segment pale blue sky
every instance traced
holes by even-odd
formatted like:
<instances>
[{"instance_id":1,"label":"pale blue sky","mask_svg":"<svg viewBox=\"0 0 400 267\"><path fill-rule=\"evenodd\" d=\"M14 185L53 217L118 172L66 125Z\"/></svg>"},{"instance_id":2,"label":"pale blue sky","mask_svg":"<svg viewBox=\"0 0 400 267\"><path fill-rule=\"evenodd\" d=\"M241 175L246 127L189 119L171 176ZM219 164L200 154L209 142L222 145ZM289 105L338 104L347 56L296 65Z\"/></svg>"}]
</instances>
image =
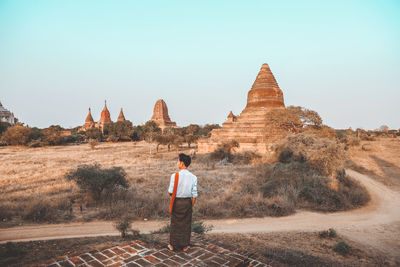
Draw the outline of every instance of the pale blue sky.
<instances>
[{"instance_id":1,"label":"pale blue sky","mask_svg":"<svg viewBox=\"0 0 400 267\"><path fill-rule=\"evenodd\" d=\"M161 97L166 101L171 118L181 126L190 124L223 123L230 110L239 115L245 106L248 92L263 62L268 63L283 91L286 105L298 105L313 109L320 113L325 123L336 128L360 127L371 130L385 124L392 128L400 129L400 1L350 1L123 1L37 1L0 0L0 101L22 121L31 126L46 127L53 124L69 127L83 124L89 106L97 121L106 98L113 121L117 118L120 107L124 107L125 117L137 125L150 119L155 102Z\"/></svg>"}]
</instances>

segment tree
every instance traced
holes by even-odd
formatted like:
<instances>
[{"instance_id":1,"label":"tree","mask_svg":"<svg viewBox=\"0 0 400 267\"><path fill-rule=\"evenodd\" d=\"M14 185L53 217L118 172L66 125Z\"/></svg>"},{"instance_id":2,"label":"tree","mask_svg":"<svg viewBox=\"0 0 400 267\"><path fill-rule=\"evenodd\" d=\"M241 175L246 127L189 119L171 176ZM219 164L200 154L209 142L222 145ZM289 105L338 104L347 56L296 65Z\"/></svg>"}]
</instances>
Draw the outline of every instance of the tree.
<instances>
[{"instance_id":1,"label":"tree","mask_svg":"<svg viewBox=\"0 0 400 267\"><path fill-rule=\"evenodd\" d=\"M20 125L15 125L17 126L8 127L1 137L1 140L6 143L12 145L27 145L30 140L31 128Z\"/></svg>"},{"instance_id":2,"label":"tree","mask_svg":"<svg viewBox=\"0 0 400 267\"><path fill-rule=\"evenodd\" d=\"M143 127L139 125L140 126L134 126L133 129L131 136L131 138L133 141L137 141L144 140L145 138L145 133Z\"/></svg>"},{"instance_id":3,"label":"tree","mask_svg":"<svg viewBox=\"0 0 400 267\"><path fill-rule=\"evenodd\" d=\"M170 147L174 145L177 149L177 151L179 147L183 142L183 138L180 136L177 128L170 127L165 129L164 130L163 135L165 136L165 140L167 144L168 148L168 151L170 151Z\"/></svg>"},{"instance_id":4,"label":"tree","mask_svg":"<svg viewBox=\"0 0 400 267\"><path fill-rule=\"evenodd\" d=\"M206 124L206 125L200 128L199 131L199 136L200 136L210 137L211 136L211 132L213 129L217 129L221 128L221 126L217 124Z\"/></svg>"},{"instance_id":5,"label":"tree","mask_svg":"<svg viewBox=\"0 0 400 267\"><path fill-rule=\"evenodd\" d=\"M12 125L7 122L0 122L0 137L7 129L8 128Z\"/></svg>"},{"instance_id":6,"label":"tree","mask_svg":"<svg viewBox=\"0 0 400 267\"><path fill-rule=\"evenodd\" d=\"M107 190L112 191L119 187L129 188L129 184L126 178L126 173L121 167L103 168L102 169L100 165L97 164L93 165L84 165L78 166L78 168L66 174L66 179L71 181L75 181L80 188L84 191L87 191L96 201L100 200L103 192Z\"/></svg>"},{"instance_id":7,"label":"tree","mask_svg":"<svg viewBox=\"0 0 400 267\"><path fill-rule=\"evenodd\" d=\"M151 153L151 148L153 140L153 139L156 134L161 132L161 128L158 125L158 124L153 121L147 121L143 127L144 133L144 135L146 140L150 145L150 155Z\"/></svg>"},{"instance_id":8,"label":"tree","mask_svg":"<svg viewBox=\"0 0 400 267\"><path fill-rule=\"evenodd\" d=\"M285 109L273 109L265 115L268 122L267 130L272 126L276 130L285 132L298 133L306 126L321 127L322 125L322 120L317 112L297 106L290 106Z\"/></svg>"},{"instance_id":9,"label":"tree","mask_svg":"<svg viewBox=\"0 0 400 267\"><path fill-rule=\"evenodd\" d=\"M110 136L114 136L118 138L120 140L127 140L125 141L131 140L131 137L133 133L133 127L131 122L127 120L123 121L119 121L114 123L107 124L104 130L104 134Z\"/></svg>"},{"instance_id":10,"label":"tree","mask_svg":"<svg viewBox=\"0 0 400 267\"><path fill-rule=\"evenodd\" d=\"M63 138L61 134L63 128L57 125L56 126L52 125L52 126L42 130L43 140L46 144L51 145L59 145L63 143Z\"/></svg>"},{"instance_id":11,"label":"tree","mask_svg":"<svg viewBox=\"0 0 400 267\"><path fill-rule=\"evenodd\" d=\"M91 128L89 129L84 132L87 140L94 139L98 141L100 141L102 138L102 133L100 129L98 128Z\"/></svg>"},{"instance_id":12,"label":"tree","mask_svg":"<svg viewBox=\"0 0 400 267\"><path fill-rule=\"evenodd\" d=\"M154 136L154 139L157 143L156 150L158 154L159 148L159 146L162 145L168 145L168 140L166 136L162 134L159 133Z\"/></svg>"},{"instance_id":13,"label":"tree","mask_svg":"<svg viewBox=\"0 0 400 267\"><path fill-rule=\"evenodd\" d=\"M197 141L199 137L201 128L199 127L201 126L194 124L192 124L188 126L183 128L183 136L184 140L188 145L189 149L191 145L191 144Z\"/></svg>"}]
</instances>

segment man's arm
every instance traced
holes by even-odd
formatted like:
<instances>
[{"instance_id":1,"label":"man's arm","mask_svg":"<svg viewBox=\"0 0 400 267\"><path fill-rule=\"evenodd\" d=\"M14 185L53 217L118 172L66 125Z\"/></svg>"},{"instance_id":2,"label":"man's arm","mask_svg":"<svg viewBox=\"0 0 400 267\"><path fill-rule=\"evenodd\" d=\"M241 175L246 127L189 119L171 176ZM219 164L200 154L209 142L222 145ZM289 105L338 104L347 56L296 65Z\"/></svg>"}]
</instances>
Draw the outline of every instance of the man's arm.
<instances>
[{"instance_id":1,"label":"man's arm","mask_svg":"<svg viewBox=\"0 0 400 267\"><path fill-rule=\"evenodd\" d=\"M198 198L194 198L193 196L192 201L192 208L193 208L197 199Z\"/></svg>"},{"instance_id":2,"label":"man's arm","mask_svg":"<svg viewBox=\"0 0 400 267\"><path fill-rule=\"evenodd\" d=\"M175 176L176 175L172 174L170 179L170 183L168 191L169 195L171 196L173 192L174 184L175 180Z\"/></svg>"}]
</instances>

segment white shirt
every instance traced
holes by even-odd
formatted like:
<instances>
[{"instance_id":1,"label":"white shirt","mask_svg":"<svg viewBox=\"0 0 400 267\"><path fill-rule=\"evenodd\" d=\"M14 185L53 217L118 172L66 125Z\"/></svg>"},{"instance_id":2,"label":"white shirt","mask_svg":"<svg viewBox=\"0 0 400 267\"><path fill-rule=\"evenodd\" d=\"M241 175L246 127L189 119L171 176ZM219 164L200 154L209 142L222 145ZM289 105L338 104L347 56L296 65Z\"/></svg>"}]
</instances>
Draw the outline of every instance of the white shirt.
<instances>
[{"instance_id":1,"label":"white shirt","mask_svg":"<svg viewBox=\"0 0 400 267\"><path fill-rule=\"evenodd\" d=\"M197 190L197 177L190 172L186 169L184 169L179 172L179 178L176 197L179 198L197 198L198 195ZM175 174L174 172L171 176L169 188L168 192L173 193L174 184L175 180Z\"/></svg>"}]
</instances>

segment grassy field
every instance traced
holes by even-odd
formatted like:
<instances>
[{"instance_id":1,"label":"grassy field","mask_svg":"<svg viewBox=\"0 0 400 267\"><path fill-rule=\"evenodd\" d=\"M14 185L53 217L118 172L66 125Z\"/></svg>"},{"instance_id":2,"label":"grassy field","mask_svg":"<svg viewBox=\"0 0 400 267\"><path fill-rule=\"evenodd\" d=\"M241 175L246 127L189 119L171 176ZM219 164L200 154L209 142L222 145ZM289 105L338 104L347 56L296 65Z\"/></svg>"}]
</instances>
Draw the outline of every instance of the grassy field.
<instances>
[{"instance_id":1,"label":"grassy field","mask_svg":"<svg viewBox=\"0 0 400 267\"><path fill-rule=\"evenodd\" d=\"M347 167L354 169L362 173L366 174L380 182L391 187L392 189L400 190L400 138L394 138L382 137L374 141L363 141L357 146L351 147L348 152L349 160L347 164Z\"/></svg>"},{"instance_id":2,"label":"grassy field","mask_svg":"<svg viewBox=\"0 0 400 267\"><path fill-rule=\"evenodd\" d=\"M171 173L177 171L177 151L168 152L164 146L157 154L153 145L153 154L149 154L149 144L142 142L128 142L124 143L100 143L93 150L89 144L37 148L15 147L0 147L0 227L6 227L27 222L89 221L94 219L111 220L127 215L135 219L155 219L168 217L169 196L167 190ZM326 186L325 178L312 173L308 174L303 165L295 163L273 165L261 163L259 159L254 162L229 165L219 165L212 161L208 155L196 155L189 169L198 177L199 200L195 210L198 217L205 218L280 216L291 214L298 208L327 211L350 209L365 204L369 199L363 188L344 177L339 191L335 192ZM65 180L65 174L83 164L96 164L106 168L117 166L126 170L130 188L122 193L108 197L101 203L96 203L83 194L75 183ZM189 153L191 149L184 147L179 152ZM339 205L335 199L341 199Z\"/></svg>"},{"instance_id":3,"label":"grassy field","mask_svg":"<svg viewBox=\"0 0 400 267\"><path fill-rule=\"evenodd\" d=\"M3 227L20 221L22 217L29 218L30 211L38 209L42 206L51 205L58 214L47 211L52 218L56 217L58 221L69 220L89 220L93 218L108 218L118 211L105 208L93 207L93 203L79 197L79 188L72 182L67 181L64 177L67 172L83 164L100 164L104 167L120 166L127 172L127 178L131 185L130 191L135 197L133 205L137 208L137 216L143 218L150 217L155 218L167 215L169 196L167 192L170 175L177 170L177 151L168 152L164 148L157 154L149 154L149 145L143 142L139 143L128 142L126 143L101 143L92 150L88 144L81 145L38 148L12 147L5 147L0 149L0 215ZM224 188L229 188L239 179L254 170L249 166L216 166L194 159L190 168L192 172L198 176L202 202L206 199L204 192L208 195L217 195L223 193ZM139 209L144 200L149 206L145 209ZM181 149L181 152L189 153L189 149ZM129 207L119 205L121 210ZM81 203L83 207L82 213L80 209ZM202 208L207 209L207 204ZM150 202L154 201L155 206Z\"/></svg>"}]
</instances>

